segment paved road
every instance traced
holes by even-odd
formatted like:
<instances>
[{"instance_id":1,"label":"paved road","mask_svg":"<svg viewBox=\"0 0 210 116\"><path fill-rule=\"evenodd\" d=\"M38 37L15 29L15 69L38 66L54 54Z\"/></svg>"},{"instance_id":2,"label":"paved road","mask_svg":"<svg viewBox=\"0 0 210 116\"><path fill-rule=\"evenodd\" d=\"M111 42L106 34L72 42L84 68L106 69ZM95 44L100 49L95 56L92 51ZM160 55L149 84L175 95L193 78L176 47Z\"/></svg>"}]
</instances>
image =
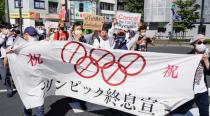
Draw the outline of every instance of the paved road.
<instances>
[{"instance_id":1,"label":"paved road","mask_svg":"<svg viewBox=\"0 0 210 116\"><path fill-rule=\"evenodd\" d=\"M85 112L82 110L80 108L76 102L75 104L76 101L70 98L68 98L60 96L61 97L49 96L51 97L47 97L45 103L45 108L46 116L133 116L131 115L126 113L111 109L102 110L98 110L103 108L105 107L102 107L94 105L95 107L95 109L91 109L94 111L89 111ZM2 81L0 81L0 116L22 116L23 106L21 102L18 94L16 94L11 98L7 98L6 96L5 89L2 85ZM156 47L149 47L149 49L148 51L156 52L173 53L184 54L190 52L191 48L187 47L179 47L181 46L173 47L163 47L160 46ZM210 78L208 81L209 85L210 83ZM93 104L89 104L87 105L91 105Z\"/></svg>"}]
</instances>

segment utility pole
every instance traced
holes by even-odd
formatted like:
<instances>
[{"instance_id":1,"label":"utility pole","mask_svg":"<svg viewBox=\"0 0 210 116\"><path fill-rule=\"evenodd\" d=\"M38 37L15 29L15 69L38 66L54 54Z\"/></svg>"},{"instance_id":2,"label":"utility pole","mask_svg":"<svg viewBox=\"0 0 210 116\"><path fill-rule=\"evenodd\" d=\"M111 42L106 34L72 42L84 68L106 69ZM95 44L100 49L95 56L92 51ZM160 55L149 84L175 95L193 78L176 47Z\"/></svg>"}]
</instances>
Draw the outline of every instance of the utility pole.
<instances>
[{"instance_id":1,"label":"utility pole","mask_svg":"<svg viewBox=\"0 0 210 116\"><path fill-rule=\"evenodd\" d=\"M98 0L96 0L96 15L100 15L100 1Z\"/></svg>"},{"instance_id":2,"label":"utility pole","mask_svg":"<svg viewBox=\"0 0 210 116\"><path fill-rule=\"evenodd\" d=\"M68 2L69 1L65 0L65 12L66 10L65 18L65 22L68 22L69 18L68 17L69 13L68 15L69 11L68 13Z\"/></svg>"},{"instance_id":3,"label":"utility pole","mask_svg":"<svg viewBox=\"0 0 210 116\"><path fill-rule=\"evenodd\" d=\"M19 0L18 6L19 8L19 20L20 18L19 23L20 33L22 37L23 33L22 27L23 23L22 12L22 0Z\"/></svg>"},{"instance_id":4,"label":"utility pole","mask_svg":"<svg viewBox=\"0 0 210 116\"><path fill-rule=\"evenodd\" d=\"M205 0L202 0L201 8L201 12L200 21L199 29L198 33L200 34L204 34L205 35L204 31L203 33L203 29L204 17L203 19L204 6Z\"/></svg>"},{"instance_id":5,"label":"utility pole","mask_svg":"<svg viewBox=\"0 0 210 116\"><path fill-rule=\"evenodd\" d=\"M171 0L170 3L170 19L169 23L170 27L169 35L169 39L173 39L173 14L172 10L174 6L173 0Z\"/></svg>"},{"instance_id":6,"label":"utility pole","mask_svg":"<svg viewBox=\"0 0 210 116\"><path fill-rule=\"evenodd\" d=\"M8 0L4 0L5 6L5 14L6 22L9 23L10 23L10 19L9 6Z\"/></svg>"}]
</instances>

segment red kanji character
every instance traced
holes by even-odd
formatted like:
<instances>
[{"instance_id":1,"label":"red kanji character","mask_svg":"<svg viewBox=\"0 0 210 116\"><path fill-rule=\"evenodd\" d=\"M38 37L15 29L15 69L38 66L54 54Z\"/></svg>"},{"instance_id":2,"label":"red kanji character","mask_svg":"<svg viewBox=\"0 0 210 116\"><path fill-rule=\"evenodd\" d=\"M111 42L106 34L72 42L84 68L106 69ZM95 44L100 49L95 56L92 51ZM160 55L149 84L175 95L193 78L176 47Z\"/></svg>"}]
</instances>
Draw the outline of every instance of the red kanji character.
<instances>
[{"instance_id":1,"label":"red kanji character","mask_svg":"<svg viewBox=\"0 0 210 116\"><path fill-rule=\"evenodd\" d=\"M41 54L33 54L35 55L30 54L26 56L30 57L29 58L28 64L29 63L33 66L37 65L38 64L42 64L43 62L43 60L41 58Z\"/></svg>"},{"instance_id":2,"label":"red kanji character","mask_svg":"<svg viewBox=\"0 0 210 116\"><path fill-rule=\"evenodd\" d=\"M164 73L164 77L168 77L177 78L178 76L178 72L176 72L178 68L178 66L171 65L167 65L169 66L167 67L165 72Z\"/></svg>"}]
</instances>

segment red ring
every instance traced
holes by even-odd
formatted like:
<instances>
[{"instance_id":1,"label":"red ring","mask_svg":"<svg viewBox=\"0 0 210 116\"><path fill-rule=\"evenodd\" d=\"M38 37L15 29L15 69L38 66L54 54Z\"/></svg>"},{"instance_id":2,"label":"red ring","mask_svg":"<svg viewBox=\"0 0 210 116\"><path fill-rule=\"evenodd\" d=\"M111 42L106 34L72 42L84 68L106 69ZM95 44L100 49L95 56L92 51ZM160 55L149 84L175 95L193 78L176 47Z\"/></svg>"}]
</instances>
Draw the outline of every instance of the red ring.
<instances>
[{"instance_id":1,"label":"red ring","mask_svg":"<svg viewBox=\"0 0 210 116\"><path fill-rule=\"evenodd\" d=\"M102 68L101 72L103 80L109 85L114 86L118 86L122 84L126 81L127 77L127 72L125 67L123 66L118 62L114 62L113 64L117 63L116 64L118 65L118 69L116 70L120 69L120 70L124 75L125 73L124 79L119 83L109 83L111 82L107 81L111 79L111 75L108 80L106 79L104 73L104 69ZM103 64L105 65L109 65L109 63L105 63L107 64ZM104 65L104 67L105 67L105 66ZM125 71L122 71L123 70Z\"/></svg>"},{"instance_id":2,"label":"red ring","mask_svg":"<svg viewBox=\"0 0 210 116\"><path fill-rule=\"evenodd\" d=\"M110 54L111 55L113 60L106 63L102 66L100 66L100 64L96 66L100 69L106 69L110 67L114 64L115 60L115 56L109 51L104 49L96 49L94 48L90 50L90 57L94 59L92 56L94 49L95 51L99 50L97 51L108 52L105 54L100 58L98 58L100 59L96 61L99 62L101 59L102 58ZM109 63L107 64L112 63L106 67L103 66L106 64ZM92 60L90 61L94 64L95 64Z\"/></svg>"},{"instance_id":3,"label":"red ring","mask_svg":"<svg viewBox=\"0 0 210 116\"><path fill-rule=\"evenodd\" d=\"M82 73L77 70L77 65L79 65L83 62L80 62L80 60L85 61L85 59L89 58L91 61L91 59L97 63L98 62L94 59L88 56L86 57L82 57L78 60L74 66L74 68L77 74L82 77L88 79L89 79L94 77L98 74L99 70L96 66L97 70L93 75L87 76L83 75ZM86 70L88 67L85 69L82 70ZM91 63L91 62L90 61L90 63ZM95 65L94 64L94 66L95 66Z\"/></svg>"},{"instance_id":4,"label":"red ring","mask_svg":"<svg viewBox=\"0 0 210 116\"><path fill-rule=\"evenodd\" d=\"M134 76L141 73L145 67L146 65L146 61L144 57L140 54L136 53L129 53L122 55L118 60L119 64L120 63L123 57L130 55L134 55L138 56L137 59L138 57L137 61L140 57L142 59L143 63L143 65L140 69L140 70L134 73L129 73L127 70L127 68L130 66L124 66L126 69L128 77L129 76ZM129 65L133 62L135 61L132 61ZM138 68L138 67L137 66L137 68Z\"/></svg>"},{"instance_id":5,"label":"red ring","mask_svg":"<svg viewBox=\"0 0 210 116\"><path fill-rule=\"evenodd\" d=\"M66 44L64 46L61 51L61 58L64 63L66 63L65 59L64 58L64 51L68 45L73 44L78 44L78 47L82 47L84 49L85 55L82 57L86 57L87 55L86 49L81 43L73 41L71 41ZM71 57L71 58L70 58L68 63L72 63L71 62L70 60L74 57L72 57L73 55ZM76 50L73 52L75 53L78 51Z\"/></svg>"}]
</instances>

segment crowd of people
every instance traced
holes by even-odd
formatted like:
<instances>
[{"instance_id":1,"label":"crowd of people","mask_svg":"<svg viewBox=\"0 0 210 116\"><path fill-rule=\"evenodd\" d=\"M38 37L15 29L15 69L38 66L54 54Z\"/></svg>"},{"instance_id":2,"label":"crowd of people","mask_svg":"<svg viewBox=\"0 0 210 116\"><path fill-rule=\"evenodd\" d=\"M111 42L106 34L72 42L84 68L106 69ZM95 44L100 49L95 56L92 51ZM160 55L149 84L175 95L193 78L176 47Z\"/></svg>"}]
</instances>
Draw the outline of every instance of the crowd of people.
<instances>
[{"instance_id":1,"label":"crowd of people","mask_svg":"<svg viewBox=\"0 0 210 116\"><path fill-rule=\"evenodd\" d=\"M11 75L9 72L7 56L8 53L12 53L14 48L19 45L27 42L34 41L44 40L49 41L76 41L86 43L91 45L96 48L106 49L108 50L112 49L131 50L146 52L148 44L153 44L157 36L148 37L146 36L147 27L143 24L139 26L138 30L118 29L115 28L118 21L113 20L111 29L106 27L104 25L100 31L93 31L93 33L87 34L83 34L83 27L81 23L77 22L73 25L71 29L67 30L63 21L59 22L58 29L54 30L50 29L47 33L43 27L37 28L31 27L26 27L22 35L16 28L7 23L1 24L0 27L0 45L1 49L0 56L0 70L1 80L3 80L7 90L7 96L11 98L14 94L15 86L12 80ZM194 102L197 104L201 116L209 116L209 111L208 91L206 80L206 75L210 73L209 64L209 59L208 50L205 44L205 35L198 35L191 40L191 44L194 48L191 54L203 54L203 58L201 61L196 73L195 78L194 88L195 94L195 99L185 104L171 113L183 113L191 108ZM36 116L44 116L44 104L36 108ZM32 110L24 108L24 116L32 116ZM83 109L87 109L84 102L80 102Z\"/></svg>"}]
</instances>

